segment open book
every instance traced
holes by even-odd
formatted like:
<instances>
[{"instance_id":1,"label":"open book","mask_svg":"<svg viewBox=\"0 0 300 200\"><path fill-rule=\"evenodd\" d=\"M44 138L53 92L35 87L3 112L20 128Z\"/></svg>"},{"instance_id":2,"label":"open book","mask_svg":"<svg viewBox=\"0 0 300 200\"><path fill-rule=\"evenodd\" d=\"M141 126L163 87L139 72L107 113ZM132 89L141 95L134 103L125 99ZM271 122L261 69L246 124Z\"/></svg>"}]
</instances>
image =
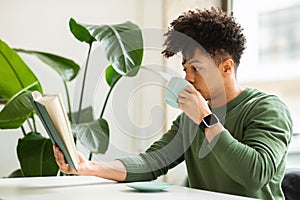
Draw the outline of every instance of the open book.
<instances>
[{"instance_id":1,"label":"open book","mask_svg":"<svg viewBox=\"0 0 300 200\"><path fill-rule=\"evenodd\" d=\"M63 104L62 99L60 94L55 94L51 95L43 96L37 91L33 91L31 101L34 108L49 136L53 144L56 144L60 148L64 155L66 161L73 169L77 170L78 162L78 158L77 151L74 140L69 119L68 119L66 111Z\"/></svg>"}]
</instances>

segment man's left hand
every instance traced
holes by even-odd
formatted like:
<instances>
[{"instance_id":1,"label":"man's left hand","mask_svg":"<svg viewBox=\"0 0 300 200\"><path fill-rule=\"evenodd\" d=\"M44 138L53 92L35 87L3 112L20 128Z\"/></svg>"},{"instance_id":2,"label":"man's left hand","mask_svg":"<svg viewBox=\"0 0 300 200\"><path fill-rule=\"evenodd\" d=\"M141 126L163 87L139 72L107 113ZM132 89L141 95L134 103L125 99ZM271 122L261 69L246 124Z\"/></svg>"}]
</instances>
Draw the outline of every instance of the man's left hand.
<instances>
[{"instance_id":1,"label":"man's left hand","mask_svg":"<svg viewBox=\"0 0 300 200\"><path fill-rule=\"evenodd\" d=\"M192 86L187 86L185 90L181 91L178 100L178 108L179 108L191 119L197 124L198 124L202 121L203 117L211 113L207 103L199 91L198 91Z\"/></svg>"}]
</instances>

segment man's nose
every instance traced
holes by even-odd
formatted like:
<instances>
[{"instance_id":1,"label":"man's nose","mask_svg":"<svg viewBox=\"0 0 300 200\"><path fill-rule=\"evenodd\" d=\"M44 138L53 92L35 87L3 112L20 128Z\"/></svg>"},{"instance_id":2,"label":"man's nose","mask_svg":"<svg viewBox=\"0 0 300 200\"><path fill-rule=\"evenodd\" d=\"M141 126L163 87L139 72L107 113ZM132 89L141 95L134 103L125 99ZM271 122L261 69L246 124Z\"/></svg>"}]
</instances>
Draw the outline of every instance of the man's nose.
<instances>
[{"instance_id":1,"label":"man's nose","mask_svg":"<svg viewBox=\"0 0 300 200\"><path fill-rule=\"evenodd\" d=\"M189 72L191 71L186 71L185 80L186 80L191 83L195 82L194 81L194 77L193 73Z\"/></svg>"}]
</instances>

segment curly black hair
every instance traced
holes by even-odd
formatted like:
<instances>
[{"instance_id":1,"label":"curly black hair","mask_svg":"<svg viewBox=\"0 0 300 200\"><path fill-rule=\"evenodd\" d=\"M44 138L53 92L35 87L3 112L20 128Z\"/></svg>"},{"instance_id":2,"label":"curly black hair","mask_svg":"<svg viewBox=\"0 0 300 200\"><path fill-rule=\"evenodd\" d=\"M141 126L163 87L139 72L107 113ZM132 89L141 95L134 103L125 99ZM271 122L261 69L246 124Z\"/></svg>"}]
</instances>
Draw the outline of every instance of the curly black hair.
<instances>
[{"instance_id":1,"label":"curly black hair","mask_svg":"<svg viewBox=\"0 0 300 200\"><path fill-rule=\"evenodd\" d=\"M181 15L170 24L171 26L165 35L166 39L164 43L165 49L162 53L164 56L168 58L180 52L185 53L193 53L196 47L202 47L213 59L218 64L225 59L232 58L235 63L235 68L239 65L241 56L245 48L246 38L242 32L243 30L239 24L235 20L232 13L228 14L220 9L216 9L212 7L210 10L206 9L202 10L197 9L194 11L190 10Z\"/></svg>"}]
</instances>

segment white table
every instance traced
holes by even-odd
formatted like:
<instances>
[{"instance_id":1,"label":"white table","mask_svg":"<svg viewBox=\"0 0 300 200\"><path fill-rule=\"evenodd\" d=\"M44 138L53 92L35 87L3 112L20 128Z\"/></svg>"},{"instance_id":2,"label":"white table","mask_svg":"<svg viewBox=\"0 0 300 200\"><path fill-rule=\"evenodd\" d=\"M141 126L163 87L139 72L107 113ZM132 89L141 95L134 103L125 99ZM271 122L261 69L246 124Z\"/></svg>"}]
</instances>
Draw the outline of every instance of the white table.
<instances>
[{"instance_id":1,"label":"white table","mask_svg":"<svg viewBox=\"0 0 300 200\"><path fill-rule=\"evenodd\" d=\"M157 192L139 192L129 187L123 183L119 183L96 177L78 176L65 176L61 177L49 177L27 178L14 178L0 179L0 200L58 200L62 199L71 200L91 200L95 199L106 200L110 199L131 200L137 199L142 200L146 199L157 200L161 199L166 200L180 200L178 199L186 200L190 199L219 200L233 200L237 199L246 200L250 198L236 196L220 193L210 192L202 190L197 190L179 186L172 186L163 191Z\"/></svg>"}]
</instances>

